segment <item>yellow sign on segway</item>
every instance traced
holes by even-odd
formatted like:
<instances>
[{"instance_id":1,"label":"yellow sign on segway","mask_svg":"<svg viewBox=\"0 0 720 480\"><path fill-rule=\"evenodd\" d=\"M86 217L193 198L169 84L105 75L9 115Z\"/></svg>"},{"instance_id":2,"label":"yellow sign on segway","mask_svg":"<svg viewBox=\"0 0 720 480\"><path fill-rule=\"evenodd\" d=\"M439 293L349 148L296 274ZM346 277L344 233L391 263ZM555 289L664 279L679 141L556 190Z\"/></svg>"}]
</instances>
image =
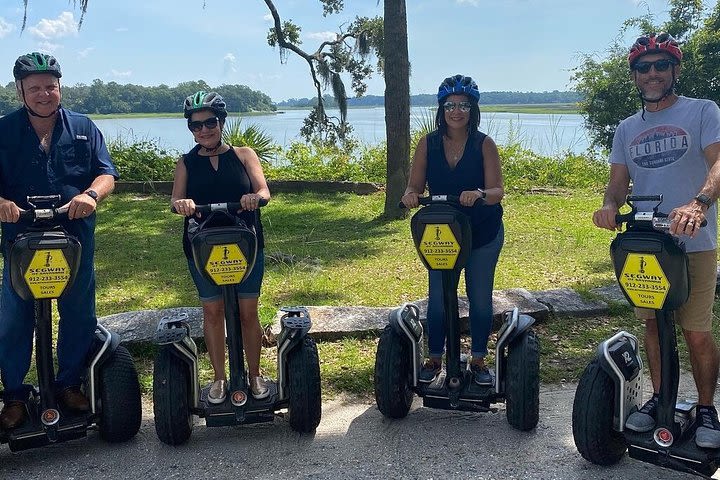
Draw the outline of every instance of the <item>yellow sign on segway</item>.
<instances>
[{"instance_id":1,"label":"yellow sign on segway","mask_svg":"<svg viewBox=\"0 0 720 480\"><path fill-rule=\"evenodd\" d=\"M418 248L420 253L426 261L429 267L434 270L448 270L453 269L460 252L460 245L448 224L427 224L424 231Z\"/></svg>"},{"instance_id":2,"label":"yellow sign on segway","mask_svg":"<svg viewBox=\"0 0 720 480\"><path fill-rule=\"evenodd\" d=\"M655 309L662 309L665 299L670 288L670 284L656 257L651 254L629 253L626 258L619 281L621 286L636 307Z\"/></svg>"},{"instance_id":3,"label":"yellow sign on segway","mask_svg":"<svg viewBox=\"0 0 720 480\"><path fill-rule=\"evenodd\" d=\"M224 244L213 246L208 258L205 268L207 272L217 285L239 284L243 279L248 267L248 262L237 244Z\"/></svg>"},{"instance_id":4,"label":"yellow sign on segway","mask_svg":"<svg viewBox=\"0 0 720 480\"><path fill-rule=\"evenodd\" d=\"M35 299L52 298L57 298L62 294L70 279L70 267L62 251L58 249L52 249L48 250L37 250L34 255L24 275L25 280L32 294Z\"/></svg>"}]
</instances>

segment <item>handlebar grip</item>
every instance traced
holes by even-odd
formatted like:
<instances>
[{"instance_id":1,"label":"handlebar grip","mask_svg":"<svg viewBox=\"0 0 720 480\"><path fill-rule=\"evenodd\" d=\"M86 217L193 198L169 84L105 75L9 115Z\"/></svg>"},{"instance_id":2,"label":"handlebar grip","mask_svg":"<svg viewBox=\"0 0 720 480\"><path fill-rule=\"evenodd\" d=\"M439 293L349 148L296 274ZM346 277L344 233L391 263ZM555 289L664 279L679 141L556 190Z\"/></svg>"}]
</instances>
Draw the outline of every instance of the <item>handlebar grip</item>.
<instances>
[{"instance_id":1,"label":"handlebar grip","mask_svg":"<svg viewBox=\"0 0 720 480\"><path fill-rule=\"evenodd\" d=\"M34 219L34 214L35 214L34 210L30 209L31 210L21 210L20 213L19 220L30 220Z\"/></svg>"},{"instance_id":2,"label":"handlebar grip","mask_svg":"<svg viewBox=\"0 0 720 480\"><path fill-rule=\"evenodd\" d=\"M615 222L618 226L624 223L634 220L635 214L634 212L629 212L625 214L616 214L615 217Z\"/></svg>"},{"instance_id":3,"label":"handlebar grip","mask_svg":"<svg viewBox=\"0 0 720 480\"><path fill-rule=\"evenodd\" d=\"M241 202L227 202L225 203L219 203L200 205L196 205L195 208L196 213L206 214L215 211L225 211L231 213L241 210ZM268 204L268 200L264 198L261 198L258 203L258 207L263 207ZM171 206L171 213L178 213L174 206Z\"/></svg>"}]
</instances>

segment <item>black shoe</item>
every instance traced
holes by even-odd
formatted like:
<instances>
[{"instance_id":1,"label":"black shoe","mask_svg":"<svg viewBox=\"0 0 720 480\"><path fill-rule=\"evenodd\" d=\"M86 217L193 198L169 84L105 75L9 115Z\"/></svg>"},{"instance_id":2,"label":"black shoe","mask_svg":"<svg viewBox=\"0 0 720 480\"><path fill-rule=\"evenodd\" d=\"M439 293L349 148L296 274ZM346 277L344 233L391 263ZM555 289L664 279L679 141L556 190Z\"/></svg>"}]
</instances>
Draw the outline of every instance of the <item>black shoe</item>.
<instances>
[{"instance_id":1,"label":"black shoe","mask_svg":"<svg viewBox=\"0 0 720 480\"><path fill-rule=\"evenodd\" d=\"M659 401L659 396L655 393L642 407L641 409L631 414L626 420L625 425L630 430L641 433L650 431L655 427L657 412L657 408Z\"/></svg>"},{"instance_id":2,"label":"black shoe","mask_svg":"<svg viewBox=\"0 0 720 480\"><path fill-rule=\"evenodd\" d=\"M477 385L484 386L493 386L493 379L492 375L486 365L471 364L470 369L473 375L473 380Z\"/></svg>"},{"instance_id":3,"label":"black shoe","mask_svg":"<svg viewBox=\"0 0 720 480\"><path fill-rule=\"evenodd\" d=\"M697 406L696 421L697 429L695 435L695 441L697 446L703 448L717 449L720 448L720 424L717 412L714 406Z\"/></svg>"},{"instance_id":4,"label":"black shoe","mask_svg":"<svg viewBox=\"0 0 720 480\"><path fill-rule=\"evenodd\" d=\"M418 381L422 383L432 383L442 370L442 365L441 361L433 360L428 358L423 365L418 376Z\"/></svg>"}]
</instances>

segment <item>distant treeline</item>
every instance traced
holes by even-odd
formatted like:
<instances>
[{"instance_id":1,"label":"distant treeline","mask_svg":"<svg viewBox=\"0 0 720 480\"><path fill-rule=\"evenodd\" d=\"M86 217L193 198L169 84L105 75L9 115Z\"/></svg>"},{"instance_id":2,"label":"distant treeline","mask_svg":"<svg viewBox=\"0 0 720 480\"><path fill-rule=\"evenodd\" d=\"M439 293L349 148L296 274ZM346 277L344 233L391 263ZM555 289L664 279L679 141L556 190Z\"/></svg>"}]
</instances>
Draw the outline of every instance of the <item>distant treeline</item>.
<instances>
[{"instance_id":1,"label":"distant treeline","mask_svg":"<svg viewBox=\"0 0 720 480\"><path fill-rule=\"evenodd\" d=\"M115 82L105 83L96 79L91 85L79 84L72 86L62 84L62 102L64 107L81 113L92 114L155 113L163 113L182 112L184 99L199 90L216 91L223 96L230 112L273 111L277 109L268 95L243 85L225 85L211 87L203 81L183 82L172 88L166 85L146 86L128 84L122 85ZM0 87L0 116L16 109L20 105L17 100L14 81L4 87Z\"/></svg>"},{"instance_id":2,"label":"distant treeline","mask_svg":"<svg viewBox=\"0 0 720 480\"><path fill-rule=\"evenodd\" d=\"M583 99L580 94L570 91L555 91L549 92L481 92L479 103L486 105L525 104L576 103ZM368 95L358 98L348 98L348 106L367 107L384 105L384 96ZM293 98L277 103L277 107L311 107L317 104L317 97L297 99ZM437 105L437 98L435 94L420 94L411 96L411 106L430 106ZM326 106L333 107L337 105L332 95L325 95L323 99Z\"/></svg>"}]
</instances>

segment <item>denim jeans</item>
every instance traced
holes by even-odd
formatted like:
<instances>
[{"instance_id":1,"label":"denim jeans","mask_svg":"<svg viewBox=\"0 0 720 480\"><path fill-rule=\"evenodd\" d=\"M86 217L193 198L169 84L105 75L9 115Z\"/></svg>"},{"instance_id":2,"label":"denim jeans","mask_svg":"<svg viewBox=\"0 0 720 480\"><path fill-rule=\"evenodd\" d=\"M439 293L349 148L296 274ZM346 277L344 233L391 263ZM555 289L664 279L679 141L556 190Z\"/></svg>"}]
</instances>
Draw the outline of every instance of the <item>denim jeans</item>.
<instances>
[{"instance_id":1,"label":"denim jeans","mask_svg":"<svg viewBox=\"0 0 720 480\"><path fill-rule=\"evenodd\" d=\"M97 322L95 310L95 274L93 265L94 241L88 245L83 245L80 266L74 283L57 302L58 311L60 316L57 347L58 369L55 386L58 390L81 384L86 365L87 356L93 341ZM4 401L27 399L29 388L22 383L30 367L33 343L34 325L34 301L23 301L12 288L11 284L8 259L4 257L2 290L0 292L0 370L4 387Z\"/></svg>"},{"instance_id":2,"label":"denim jeans","mask_svg":"<svg viewBox=\"0 0 720 480\"><path fill-rule=\"evenodd\" d=\"M504 226L501 225L498 235L488 244L472 250L464 267L466 284L466 292L469 304L469 314L471 334L471 353L473 358L485 357L488 352L487 345L492 326L493 309L492 304L492 295L495 270L504 240ZM428 343L430 356L439 357L443 355L445 344L444 309L443 298L442 271L433 270L429 272L428 323Z\"/></svg>"}]
</instances>

